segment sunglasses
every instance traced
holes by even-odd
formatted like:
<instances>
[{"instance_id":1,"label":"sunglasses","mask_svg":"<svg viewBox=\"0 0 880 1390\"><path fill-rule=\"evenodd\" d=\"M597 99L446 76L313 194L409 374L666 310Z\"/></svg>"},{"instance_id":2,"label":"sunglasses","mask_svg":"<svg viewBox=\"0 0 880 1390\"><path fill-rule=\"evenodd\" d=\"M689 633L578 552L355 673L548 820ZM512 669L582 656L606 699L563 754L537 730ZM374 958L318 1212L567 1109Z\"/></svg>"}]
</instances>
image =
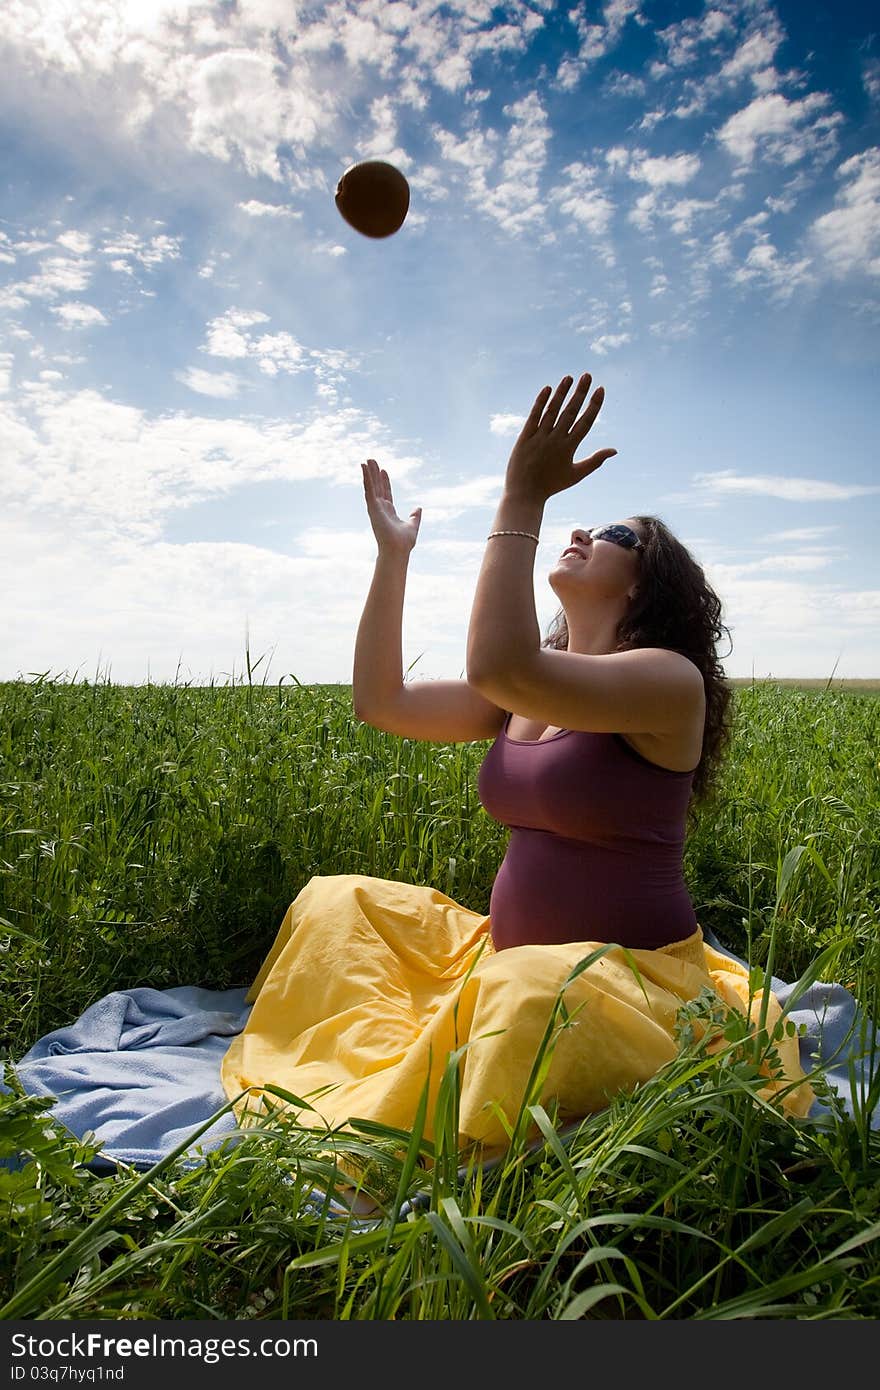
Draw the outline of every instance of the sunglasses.
<instances>
[{"instance_id":1,"label":"sunglasses","mask_svg":"<svg viewBox=\"0 0 880 1390\"><path fill-rule=\"evenodd\" d=\"M638 551L644 549L644 543L634 530L623 524L610 524L593 528L589 533L591 540L605 540L629 549Z\"/></svg>"}]
</instances>

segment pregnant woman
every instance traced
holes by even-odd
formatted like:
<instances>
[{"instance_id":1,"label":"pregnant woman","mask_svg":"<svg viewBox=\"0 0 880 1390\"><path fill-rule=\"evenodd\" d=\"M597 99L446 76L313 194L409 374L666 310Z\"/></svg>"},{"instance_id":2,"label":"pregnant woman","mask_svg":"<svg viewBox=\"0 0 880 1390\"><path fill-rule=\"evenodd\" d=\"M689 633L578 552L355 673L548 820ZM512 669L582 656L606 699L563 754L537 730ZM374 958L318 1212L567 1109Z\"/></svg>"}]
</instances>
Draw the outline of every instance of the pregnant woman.
<instances>
[{"instance_id":1,"label":"pregnant woman","mask_svg":"<svg viewBox=\"0 0 880 1390\"><path fill-rule=\"evenodd\" d=\"M434 1104L452 1053L459 1073L458 1143L503 1149L535 1073L535 1059L550 1032L554 1036L536 1099L567 1121L601 1108L616 1094L642 1083L677 1054L676 1014L707 987L726 1005L757 1016L762 1000L750 998L747 971L705 945L682 871L687 818L718 772L726 742L729 692L715 650L723 629L720 604L696 561L658 518L640 515L575 529L548 578L562 608L547 639L541 639L534 601L534 563L544 509L549 497L583 482L617 451L606 449L575 459L599 413L605 393L585 375L539 392L509 458L501 500L488 536L469 622L466 680L404 682L401 633L407 567L421 522L420 508L403 520L395 510L388 474L372 459L362 466L366 506L378 547L375 572L358 630L352 691L356 717L394 735L442 742L492 740L478 777L481 804L511 832L485 915L469 910L433 888L357 875L314 877L293 902L248 997L255 1002L246 1027L227 1052L222 1079L231 1098L250 1088L238 1117L259 1108L261 1087L275 1083L303 1102L296 1107L303 1124L343 1126L354 1116L410 1130L426 1091L425 1134L431 1138ZM799 1065L796 1040L776 1044L784 1074L769 1078L765 1092L792 1114L806 1115L814 1097ZM764 1002L769 1027L780 1015L772 995Z\"/></svg>"}]
</instances>

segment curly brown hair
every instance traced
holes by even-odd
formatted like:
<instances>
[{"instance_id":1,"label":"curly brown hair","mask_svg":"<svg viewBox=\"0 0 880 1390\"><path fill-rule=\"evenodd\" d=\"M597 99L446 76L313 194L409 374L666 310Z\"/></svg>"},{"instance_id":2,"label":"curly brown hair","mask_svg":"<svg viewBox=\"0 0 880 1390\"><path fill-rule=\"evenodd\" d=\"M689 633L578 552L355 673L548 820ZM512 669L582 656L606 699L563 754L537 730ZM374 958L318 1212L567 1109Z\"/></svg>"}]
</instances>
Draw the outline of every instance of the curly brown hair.
<instances>
[{"instance_id":1,"label":"curly brown hair","mask_svg":"<svg viewBox=\"0 0 880 1390\"><path fill-rule=\"evenodd\" d=\"M636 592L618 628L618 651L649 647L660 647L677 651L693 662L702 674L707 702L701 759L694 773L691 808L711 795L731 733L731 692L716 650L723 635L730 642L729 628L721 621L722 602L706 580L703 569L658 516L634 516L645 546L640 552L640 576ZM568 647L568 628L562 609L552 622L542 645L564 650Z\"/></svg>"}]
</instances>

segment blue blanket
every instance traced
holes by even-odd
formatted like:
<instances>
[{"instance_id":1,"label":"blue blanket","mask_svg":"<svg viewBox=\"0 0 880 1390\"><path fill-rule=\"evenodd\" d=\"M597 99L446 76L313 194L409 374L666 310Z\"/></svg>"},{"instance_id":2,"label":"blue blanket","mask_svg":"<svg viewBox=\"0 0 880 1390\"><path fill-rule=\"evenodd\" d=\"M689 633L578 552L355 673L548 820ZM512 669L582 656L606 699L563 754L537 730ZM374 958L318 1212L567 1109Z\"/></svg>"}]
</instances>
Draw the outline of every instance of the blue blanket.
<instances>
[{"instance_id":1,"label":"blue blanket","mask_svg":"<svg viewBox=\"0 0 880 1390\"><path fill-rule=\"evenodd\" d=\"M167 1155L228 1102L220 1080L220 1063L232 1037L242 1030L250 1012L244 987L221 991L186 986L160 990L142 987L110 993L93 1004L71 1025L44 1035L15 1066L16 1074L27 1094L55 1097L52 1114L78 1138L91 1131L103 1147L91 1167L107 1169L120 1162L147 1169ZM227 1111L199 1138L193 1151L212 1149L238 1132L234 1117Z\"/></svg>"},{"instance_id":2,"label":"blue blanket","mask_svg":"<svg viewBox=\"0 0 880 1390\"><path fill-rule=\"evenodd\" d=\"M112 1168L117 1161L145 1169L160 1161L227 1102L220 1080L220 1063L232 1037L242 1030L250 1012L244 988L216 991L189 986L159 990L143 987L111 993L90 1006L73 1024L43 1036L14 1067L26 1093L56 1098L51 1113L78 1138L91 1131L103 1148L93 1167ZM806 1030L799 1043L804 1070L821 1067L832 1091L849 1116L871 1107L871 1127L880 1128L880 1102L869 1094L873 1075L880 1072L880 1033L841 983L812 984L787 1015ZM195 1158L238 1133L233 1116L227 1111L186 1151ZM795 986L774 978L773 987L784 1007ZM817 1099L809 1118L820 1120L831 1110L829 1099ZM733 956L706 931L708 944Z\"/></svg>"}]
</instances>

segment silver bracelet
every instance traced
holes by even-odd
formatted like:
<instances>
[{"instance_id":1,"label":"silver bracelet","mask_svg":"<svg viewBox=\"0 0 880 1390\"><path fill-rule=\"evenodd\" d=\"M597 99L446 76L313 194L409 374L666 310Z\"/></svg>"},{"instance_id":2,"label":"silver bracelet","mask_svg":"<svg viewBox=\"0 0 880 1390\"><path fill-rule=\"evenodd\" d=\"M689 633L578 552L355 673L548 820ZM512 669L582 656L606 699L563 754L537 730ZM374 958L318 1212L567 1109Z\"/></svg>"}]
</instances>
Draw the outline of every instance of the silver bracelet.
<instances>
[{"instance_id":1,"label":"silver bracelet","mask_svg":"<svg viewBox=\"0 0 880 1390\"><path fill-rule=\"evenodd\" d=\"M524 531L518 530L498 530L492 532L487 536L487 540L495 537L504 536L521 536L532 540L537 544L541 543L538 535Z\"/></svg>"}]
</instances>

